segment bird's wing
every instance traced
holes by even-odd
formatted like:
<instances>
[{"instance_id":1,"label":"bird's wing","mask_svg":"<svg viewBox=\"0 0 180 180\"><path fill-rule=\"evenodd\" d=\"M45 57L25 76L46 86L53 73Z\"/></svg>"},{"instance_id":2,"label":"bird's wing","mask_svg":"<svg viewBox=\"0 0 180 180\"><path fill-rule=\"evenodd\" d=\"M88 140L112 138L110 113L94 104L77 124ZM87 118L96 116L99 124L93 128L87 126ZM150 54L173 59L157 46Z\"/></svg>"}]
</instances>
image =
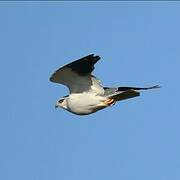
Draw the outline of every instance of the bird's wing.
<instances>
[{"instance_id":1,"label":"bird's wing","mask_svg":"<svg viewBox=\"0 0 180 180\"><path fill-rule=\"evenodd\" d=\"M160 86L156 85L157 86L146 87L148 88L134 87L122 87L114 88L104 87L104 96L109 97L107 98L111 98L117 101L123 100L131 98L138 96L140 96L140 92L137 91L142 90L147 90L151 89L160 88Z\"/></svg>"},{"instance_id":2,"label":"bird's wing","mask_svg":"<svg viewBox=\"0 0 180 180\"><path fill-rule=\"evenodd\" d=\"M131 90L129 90L122 92L118 92L112 95L109 95L110 98L116 100L114 101L119 101L131 98L138 96L140 96L140 93L135 90L129 89Z\"/></svg>"},{"instance_id":3,"label":"bird's wing","mask_svg":"<svg viewBox=\"0 0 180 180\"><path fill-rule=\"evenodd\" d=\"M115 94L118 92L118 88L108 87L103 87L104 89L104 96L107 96Z\"/></svg>"},{"instance_id":4,"label":"bird's wing","mask_svg":"<svg viewBox=\"0 0 180 180\"><path fill-rule=\"evenodd\" d=\"M94 66L97 61L101 59L100 58L99 56L94 56L94 54L91 54L68 64L62 67L53 73L51 77L50 76L50 81L56 83L62 84L68 87L70 91L70 93L80 93L90 91L100 94L104 94L104 90L100 82L95 76L91 75L91 74L95 67Z\"/></svg>"}]
</instances>

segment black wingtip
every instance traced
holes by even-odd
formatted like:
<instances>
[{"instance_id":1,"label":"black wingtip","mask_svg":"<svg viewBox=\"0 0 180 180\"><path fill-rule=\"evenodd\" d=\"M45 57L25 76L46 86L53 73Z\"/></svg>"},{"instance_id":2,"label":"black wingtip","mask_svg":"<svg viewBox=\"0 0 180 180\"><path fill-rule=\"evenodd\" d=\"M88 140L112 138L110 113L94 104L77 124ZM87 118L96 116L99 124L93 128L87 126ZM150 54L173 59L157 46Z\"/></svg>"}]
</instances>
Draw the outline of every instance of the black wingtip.
<instances>
[{"instance_id":1,"label":"black wingtip","mask_svg":"<svg viewBox=\"0 0 180 180\"><path fill-rule=\"evenodd\" d=\"M102 58L98 55L90 54L88 56L82 57L85 58L95 58L93 59L97 61Z\"/></svg>"},{"instance_id":2,"label":"black wingtip","mask_svg":"<svg viewBox=\"0 0 180 180\"><path fill-rule=\"evenodd\" d=\"M150 89L161 88L163 86L157 85L147 88Z\"/></svg>"},{"instance_id":3,"label":"black wingtip","mask_svg":"<svg viewBox=\"0 0 180 180\"><path fill-rule=\"evenodd\" d=\"M141 88L143 87L118 87L118 91L126 91L131 89L132 90L147 90L152 89L161 88L161 86L157 85L149 87L147 87L143 88L145 87Z\"/></svg>"},{"instance_id":4,"label":"black wingtip","mask_svg":"<svg viewBox=\"0 0 180 180\"><path fill-rule=\"evenodd\" d=\"M101 57L96 55L96 57L94 54L90 54L86 56L85 56L80 59L74 61L66 65L65 66L72 69L72 71L74 71L78 73L80 75L84 76L89 74L94 70L94 66L100 58Z\"/></svg>"}]
</instances>

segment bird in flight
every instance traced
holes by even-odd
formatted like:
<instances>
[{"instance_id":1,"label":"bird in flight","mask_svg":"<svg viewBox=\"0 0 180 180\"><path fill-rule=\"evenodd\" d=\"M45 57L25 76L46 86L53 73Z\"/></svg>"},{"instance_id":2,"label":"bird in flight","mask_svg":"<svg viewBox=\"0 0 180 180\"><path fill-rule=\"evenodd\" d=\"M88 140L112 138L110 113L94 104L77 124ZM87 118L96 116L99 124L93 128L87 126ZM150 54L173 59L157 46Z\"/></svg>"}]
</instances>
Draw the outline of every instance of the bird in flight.
<instances>
[{"instance_id":1,"label":"bird in flight","mask_svg":"<svg viewBox=\"0 0 180 180\"><path fill-rule=\"evenodd\" d=\"M60 68L51 75L50 80L52 82L62 84L68 87L70 94L58 100L55 107L60 107L72 113L79 115L87 115L98 111L105 108L113 105L117 102L123 100L135 97L140 95L140 90L147 90L161 87L159 85L144 88L136 87L116 87L118 88L110 87L105 87L101 84L100 80L95 77L95 76L91 74L95 67L94 66L100 59L100 57L93 54L83 57L68 64Z\"/></svg>"}]
</instances>

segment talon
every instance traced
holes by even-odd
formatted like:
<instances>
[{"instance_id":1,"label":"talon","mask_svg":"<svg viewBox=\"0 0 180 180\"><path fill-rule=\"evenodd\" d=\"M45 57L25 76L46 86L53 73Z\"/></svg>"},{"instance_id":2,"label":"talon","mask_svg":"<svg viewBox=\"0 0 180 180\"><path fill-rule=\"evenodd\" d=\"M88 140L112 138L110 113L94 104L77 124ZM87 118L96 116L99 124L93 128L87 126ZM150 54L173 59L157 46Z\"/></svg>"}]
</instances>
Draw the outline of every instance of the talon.
<instances>
[{"instance_id":1,"label":"talon","mask_svg":"<svg viewBox=\"0 0 180 180\"><path fill-rule=\"evenodd\" d=\"M105 104L109 106L111 106L115 104L115 103L114 99L108 99L104 101Z\"/></svg>"}]
</instances>

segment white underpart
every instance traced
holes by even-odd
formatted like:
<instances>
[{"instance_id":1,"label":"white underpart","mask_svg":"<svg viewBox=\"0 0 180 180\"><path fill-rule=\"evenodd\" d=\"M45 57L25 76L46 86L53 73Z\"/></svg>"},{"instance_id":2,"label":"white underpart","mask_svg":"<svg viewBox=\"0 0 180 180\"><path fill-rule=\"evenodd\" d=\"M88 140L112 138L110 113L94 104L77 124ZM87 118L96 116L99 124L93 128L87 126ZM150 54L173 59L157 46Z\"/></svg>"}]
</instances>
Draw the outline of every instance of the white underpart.
<instances>
[{"instance_id":1,"label":"white underpart","mask_svg":"<svg viewBox=\"0 0 180 180\"><path fill-rule=\"evenodd\" d=\"M51 81L62 84L68 87L70 92L69 96L65 98L64 103L60 105L59 106L73 113L81 115L89 114L97 111L106 107L108 106L102 103L107 99L107 98L103 96L104 94L104 89L99 80L93 75L89 74L85 76L82 76L73 71L69 68L68 67L64 67L60 69L59 69L52 77Z\"/></svg>"},{"instance_id":2,"label":"white underpart","mask_svg":"<svg viewBox=\"0 0 180 180\"><path fill-rule=\"evenodd\" d=\"M104 106L100 105L104 100L105 102L106 98L98 95L94 93L88 92L83 92L85 93L70 94L70 95L67 99L66 97L66 102L67 110L76 114L82 115L89 114L90 114L106 107L104 104Z\"/></svg>"}]
</instances>

